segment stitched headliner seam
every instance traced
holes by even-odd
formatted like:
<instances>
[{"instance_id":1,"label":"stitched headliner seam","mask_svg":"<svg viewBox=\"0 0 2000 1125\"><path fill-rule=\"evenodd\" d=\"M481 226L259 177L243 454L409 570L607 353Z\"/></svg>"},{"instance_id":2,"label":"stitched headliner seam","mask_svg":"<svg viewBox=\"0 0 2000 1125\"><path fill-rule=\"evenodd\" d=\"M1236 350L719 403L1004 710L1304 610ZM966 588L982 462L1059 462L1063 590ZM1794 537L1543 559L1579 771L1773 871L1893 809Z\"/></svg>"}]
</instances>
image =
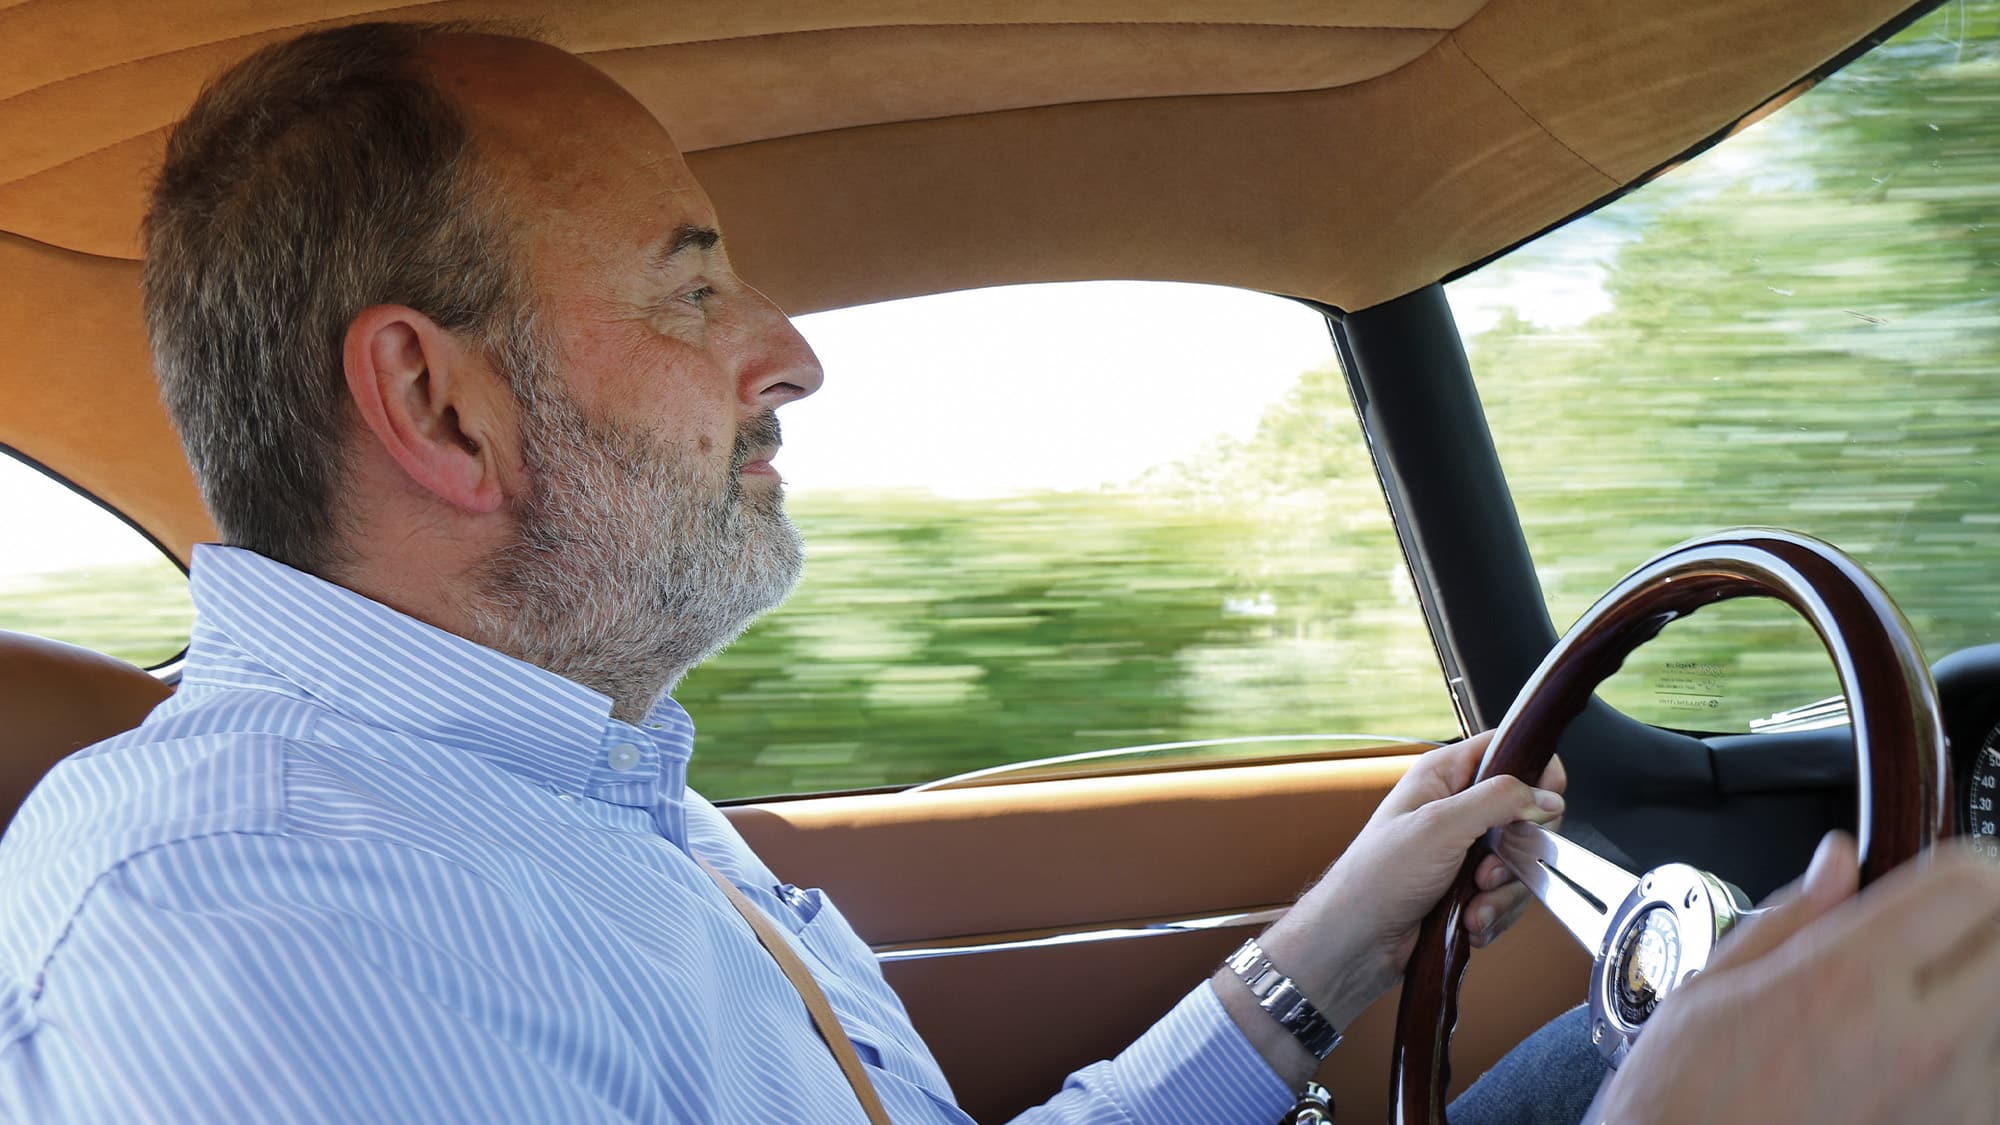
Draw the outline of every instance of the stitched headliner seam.
<instances>
[{"instance_id":1,"label":"stitched headliner seam","mask_svg":"<svg viewBox=\"0 0 2000 1125\"><path fill-rule=\"evenodd\" d=\"M1071 21L1048 20L964 23L895 23L861 24L669 41L578 52L587 56L633 51L803 36L859 32L916 30L976 32L1015 29L1146 28L1200 28L1292 31L1369 32L1416 32L1443 35L1457 31L1457 26L1428 26L1211 20L1082 19Z\"/></svg>"},{"instance_id":2,"label":"stitched headliner seam","mask_svg":"<svg viewBox=\"0 0 2000 1125\"><path fill-rule=\"evenodd\" d=\"M190 44L169 50L118 61L64 76L0 99L0 107L19 97L112 70L278 32L320 25L333 25L370 21L350 18L356 16L369 17L441 6L451 0L425 0L421 3L396 5L359 11L341 15L281 24L219 39ZM23 0L22 8L33 4L37 0Z\"/></svg>"},{"instance_id":3,"label":"stitched headliner seam","mask_svg":"<svg viewBox=\"0 0 2000 1125\"><path fill-rule=\"evenodd\" d=\"M841 125L828 128L797 132L684 150L684 155L720 152L735 148L846 132L852 130L878 128L920 123L978 118L993 115L1056 109L1087 105L1110 105L1146 101L1188 98L1202 99L1215 98L1271 97L1319 94L1350 87L1366 81L1375 81L1410 65L1413 59L1371 78L1329 86L1297 87L1278 90L1212 91L1188 91L1160 94L1146 94L1049 102L966 111L956 111L920 116L900 117L893 120ZM55 172L67 166L128 143L172 128L172 123L119 139L11 180L0 181L0 190ZM140 259L117 254L100 254L56 243L46 242L1 226L0 233L5 233L54 248L114 261L136 261ZM651 47L615 48L585 53L587 57L638 50L647 50L670 45L657 43ZM1550 134L1554 141L1602 176L1603 172ZM1548 130L1523 109L1522 113L1547 135ZM1440 43L1449 33L1438 32ZM1435 29L1410 29L1431 32Z\"/></svg>"},{"instance_id":4,"label":"stitched headliner seam","mask_svg":"<svg viewBox=\"0 0 2000 1125\"><path fill-rule=\"evenodd\" d=\"M846 125L797 133L790 133L687 150L687 153L720 151L726 149L794 138L842 132L851 129L880 127L910 123L978 117L995 114L1081 105L1094 105L1178 98L1210 98L1279 96L1322 93L1359 84L1353 82L1329 86L1296 87L1278 90L1214 91L1185 91L1172 93L1136 95L1038 103L1022 106L1010 106L979 110L946 112L941 114L897 118L893 120ZM173 128L171 123L149 128L143 132L126 136L10 180L0 181L1 190L59 170L67 166L131 142ZM587 57L638 50L648 50L667 45L656 45L652 47L618 48L588 53ZM1411 60L1380 74L1360 81L1373 81L1410 65ZM120 260L131 260L118 255L95 255ZM1579 155L1577 159L1590 163ZM1440 42L1446 36L1440 33Z\"/></svg>"},{"instance_id":5,"label":"stitched headliner seam","mask_svg":"<svg viewBox=\"0 0 2000 1125\"><path fill-rule=\"evenodd\" d=\"M41 239L4 227L0 227L0 239L11 239L60 253L73 255L98 261L137 265L141 259L114 254L103 254Z\"/></svg>"},{"instance_id":6,"label":"stitched headliner seam","mask_svg":"<svg viewBox=\"0 0 2000 1125\"><path fill-rule=\"evenodd\" d=\"M1281 30L1366 31L1451 33L1456 27L1348 24L1261 23L1252 21L1142 20L1108 20L1044 21L953 24L949 23L899 23L865 24L645 43L575 52L584 57L629 51L693 46L795 36L865 31L906 30L981 30L1015 28L1137 27L1240 28ZM0 105L28 94L123 67L279 32L321 25L336 26L368 20L350 17L373 17L419 11L449 4L452 0L427 0L421 3L393 5L318 19L297 21L127 59L67 75L0 99ZM25 0L24 7L36 0Z\"/></svg>"},{"instance_id":7,"label":"stitched headliner seam","mask_svg":"<svg viewBox=\"0 0 2000 1125\"><path fill-rule=\"evenodd\" d=\"M1487 82L1492 89L1499 93L1539 130L1554 143L1614 187L1620 186L1620 181L1608 174L1591 160L1554 133L1537 116L1532 113L1487 71L1459 40L1455 29L1443 37Z\"/></svg>"},{"instance_id":8,"label":"stitched headliner seam","mask_svg":"<svg viewBox=\"0 0 2000 1125\"><path fill-rule=\"evenodd\" d=\"M1340 26L1298 24L1270 24L1218 21L1203 23L1191 21L1082 21L1067 24L1040 21L1027 23L967 25L933 24L886 24L791 32L778 32L723 38L617 47L581 52L581 57L590 58L621 54L710 44L742 42L753 40L872 31L922 28L935 29L987 30L1026 27L1105 27L1128 26L1151 27L1226 27L1281 31L1377 31L1432 34L1444 39L1453 34L1452 30L1439 28ZM1217 97L1270 94L1312 93L1354 84L1346 83L1336 86L1299 87L1282 90L1235 91L1183 91L1173 93L1039 103L1033 106L1001 108L942 114L943 118L975 116L990 112L1006 112L1016 109L1175 97ZM54 171L138 139L170 129L174 123L167 123L117 139L12 179L0 181L0 188L5 188ZM0 100L0 106L26 94L106 70L136 64L177 52L167 52L160 55L147 56L61 79L57 82ZM214 42L222 43L264 35L270 32L308 26L327 21L305 21ZM449 0L431 0L424 4L377 9L367 14L395 11L408 11L449 2ZM835 132L858 126L840 126L833 129L817 130L784 136L803 136L826 132ZM936 120L940 117L923 116L898 119L912 121ZM760 141L750 141L712 147L723 148ZM212 43L181 49L192 50ZM870 124L894 124L898 122L875 122ZM1399 66L1383 73L1393 73ZM772 137L760 140L783 139Z\"/></svg>"},{"instance_id":9,"label":"stitched headliner seam","mask_svg":"<svg viewBox=\"0 0 2000 1125\"><path fill-rule=\"evenodd\" d=\"M173 122L150 128L140 133L129 135L12 179L0 181L0 190L58 170L133 141L172 129Z\"/></svg>"}]
</instances>

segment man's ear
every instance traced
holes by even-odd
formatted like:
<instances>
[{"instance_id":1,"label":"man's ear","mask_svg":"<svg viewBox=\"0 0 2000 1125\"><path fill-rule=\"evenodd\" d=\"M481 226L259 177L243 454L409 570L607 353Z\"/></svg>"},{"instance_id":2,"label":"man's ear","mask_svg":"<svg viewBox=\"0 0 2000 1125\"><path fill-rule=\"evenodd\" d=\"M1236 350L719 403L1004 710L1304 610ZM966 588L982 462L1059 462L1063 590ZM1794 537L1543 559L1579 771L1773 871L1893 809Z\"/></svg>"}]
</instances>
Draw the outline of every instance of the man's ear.
<instances>
[{"instance_id":1,"label":"man's ear","mask_svg":"<svg viewBox=\"0 0 2000 1125\"><path fill-rule=\"evenodd\" d=\"M509 419L502 416L502 405L513 401L502 377L427 316L405 306L379 305L362 310L349 325L344 339L343 364L348 387L364 425L414 484L455 507L481 514L496 511L505 500L502 479L503 435L511 432Z\"/></svg>"}]
</instances>

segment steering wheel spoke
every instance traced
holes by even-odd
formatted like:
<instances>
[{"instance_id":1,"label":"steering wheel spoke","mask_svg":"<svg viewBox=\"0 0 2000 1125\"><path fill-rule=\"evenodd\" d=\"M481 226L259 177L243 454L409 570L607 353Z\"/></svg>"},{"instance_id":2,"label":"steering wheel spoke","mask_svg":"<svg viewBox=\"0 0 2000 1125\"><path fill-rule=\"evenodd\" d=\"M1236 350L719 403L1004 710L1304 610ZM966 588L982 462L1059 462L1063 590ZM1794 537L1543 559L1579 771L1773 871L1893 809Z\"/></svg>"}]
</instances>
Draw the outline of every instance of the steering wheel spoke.
<instances>
[{"instance_id":1,"label":"steering wheel spoke","mask_svg":"<svg viewBox=\"0 0 2000 1125\"><path fill-rule=\"evenodd\" d=\"M1531 822L1520 822L1488 832L1485 842L1501 861L1557 919L1594 959L1602 955L1609 931L1618 909L1639 888L1640 878L1574 842Z\"/></svg>"}]
</instances>

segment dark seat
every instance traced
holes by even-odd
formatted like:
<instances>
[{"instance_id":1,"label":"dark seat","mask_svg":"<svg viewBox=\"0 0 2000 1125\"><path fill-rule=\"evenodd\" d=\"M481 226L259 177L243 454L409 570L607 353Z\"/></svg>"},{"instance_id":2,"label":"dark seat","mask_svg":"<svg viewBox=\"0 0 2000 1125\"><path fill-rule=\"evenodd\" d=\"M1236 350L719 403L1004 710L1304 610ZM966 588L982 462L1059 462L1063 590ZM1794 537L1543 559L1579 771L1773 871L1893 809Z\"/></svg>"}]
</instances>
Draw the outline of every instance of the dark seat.
<instances>
[{"instance_id":1,"label":"dark seat","mask_svg":"<svg viewBox=\"0 0 2000 1125\"><path fill-rule=\"evenodd\" d=\"M0 832L6 826L30 790L55 763L76 750L136 726L172 689L134 665L84 648L30 635L0 631Z\"/></svg>"}]
</instances>

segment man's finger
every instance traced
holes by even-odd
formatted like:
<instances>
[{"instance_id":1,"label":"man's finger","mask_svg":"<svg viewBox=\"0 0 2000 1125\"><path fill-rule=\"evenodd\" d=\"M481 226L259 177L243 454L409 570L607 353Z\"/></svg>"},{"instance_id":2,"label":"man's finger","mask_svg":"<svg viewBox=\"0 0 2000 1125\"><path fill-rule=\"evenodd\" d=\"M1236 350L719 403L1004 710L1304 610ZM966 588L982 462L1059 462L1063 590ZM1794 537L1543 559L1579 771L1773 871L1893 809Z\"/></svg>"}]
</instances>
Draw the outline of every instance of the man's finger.
<instances>
[{"instance_id":1,"label":"man's finger","mask_svg":"<svg viewBox=\"0 0 2000 1125\"><path fill-rule=\"evenodd\" d=\"M1942 1027L1984 1028L1988 1037L2000 1032L2000 1011L1996 1011L1994 996L2000 996L2000 913L1990 913L1974 923L1945 953L1918 968L1913 982L1916 995Z\"/></svg>"},{"instance_id":2,"label":"man's finger","mask_svg":"<svg viewBox=\"0 0 2000 1125\"><path fill-rule=\"evenodd\" d=\"M1507 885L1514 880L1515 876L1496 855L1489 855L1482 859L1475 872L1475 885L1482 891L1491 891Z\"/></svg>"},{"instance_id":3,"label":"man's finger","mask_svg":"<svg viewBox=\"0 0 2000 1125\"><path fill-rule=\"evenodd\" d=\"M1378 808L1378 815L1396 816L1411 812L1438 798L1460 792L1471 782L1492 732L1482 732L1461 741L1432 749L1422 754L1392 789Z\"/></svg>"},{"instance_id":4,"label":"man's finger","mask_svg":"<svg viewBox=\"0 0 2000 1125\"><path fill-rule=\"evenodd\" d=\"M1931 963L1952 961L1965 949L1983 948L1993 943L1992 920L2000 910L2000 871L1962 845L1947 844L1890 873L1866 895L1870 908L1853 912L1855 932L1874 947L1899 949L1908 957Z\"/></svg>"},{"instance_id":5,"label":"man's finger","mask_svg":"<svg viewBox=\"0 0 2000 1125\"><path fill-rule=\"evenodd\" d=\"M1437 843L1449 842L1460 847L1468 846L1490 829L1523 820L1544 824L1559 816L1565 805L1560 794L1534 788L1509 775L1489 778L1454 796L1442 799L1424 807L1418 814L1428 818L1427 839Z\"/></svg>"},{"instance_id":6,"label":"man's finger","mask_svg":"<svg viewBox=\"0 0 2000 1125\"><path fill-rule=\"evenodd\" d=\"M1492 736L1490 731L1474 735L1459 742L1450 744L1427 753L1425 757L1433 775L1449 792L1456 793L1470 785Z\"/></svg>"},{"instance_id":7,"label":"man's finger","mask_svg":"<svg viewBox=\"0 0 2000 1125\"><path fill-rule=\"evenodd\" d=\"M1516 922L1533 898L1525 887L1517 883L1506 887L1474 896L1468 903L1463 916L1465 929L1476 938L1492 939Z\"/></svg>"},{"instance_id":8,"label":"man's finger","mask_svg":"<svg viewBox=\"0 0 2000 1125\"><path fill-rule=\"evenodd\" d=\"M1854 894L1858 884L1858 867L1854 839L1843 832L1829 832L1823 837L1804 876L1767 899L1764 913L1738 927L1720 944L1708 967L1709 972L1756 960L1787 941L1792 935Z\"/></svg>"},{"instance_id":9,"label":"man's finger","mask_svg":"<svg viewBox=\"0 0 2000 1125\"><path fill-rule=\"evenodd\" d=\"M1560 793L1566 793L1567 780L1566 769L1558 755L1552 755L1537 783L1538 787Z\"/></svg>"}]
</instances>

